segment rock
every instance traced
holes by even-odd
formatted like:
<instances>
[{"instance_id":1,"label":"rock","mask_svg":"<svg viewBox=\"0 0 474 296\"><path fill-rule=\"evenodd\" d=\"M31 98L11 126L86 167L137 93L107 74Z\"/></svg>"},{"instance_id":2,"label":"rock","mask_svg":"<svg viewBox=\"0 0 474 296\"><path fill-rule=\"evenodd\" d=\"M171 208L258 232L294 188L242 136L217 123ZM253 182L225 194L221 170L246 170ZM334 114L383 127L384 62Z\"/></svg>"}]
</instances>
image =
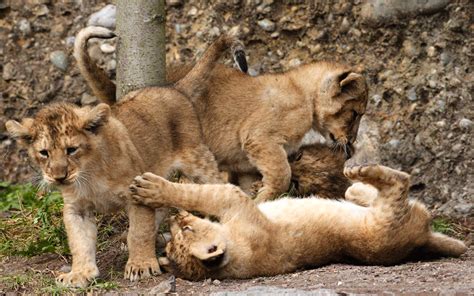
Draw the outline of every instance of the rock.
<instances>
[{"instance_id":1,"label":"rock","mask_svg":"<svg viewBox=\"0 0 474 296\"><path fill-rule=\"evenodd\" d=\"M452 149L453 152L457 153L462 151L463 145L460 143L456 143L458 144L453 145L451 149Z\"/></svg>"},{"instance_id":2,"label":"rock","mask_svg":"<svg viewBox=\"0 0 474 296\"><path fill-rule=\"evenodd\" d=\"M266 286L253 286L241 291L224 291L214 292L209 295L214 296L234 296L257 295L275 295L286 296L290 295L307 296L336 296L342 294L334 290L313 288L309 291L301 289L287 288L276 287L268 285Z\"/></svg>"},{"instance_id":3,"label":"rock","mask_svg":"<svg viewBox=\"0 0 474 296\"><path fill-rule=\"evenodd\" d=\"M407 55L409 57L414 57L418 56L419 52L419 51L415 44L410 40L405 40L403 43L403 50L406 56Z\"/></svg>"},{"instance_id":4,"label":"rock","mask_svg":"<svg viewBox=\"0 0 474 296\"><path fill-rule=\"evenodd\" d=\"M429 46L426 51L427 51L427 55L430 57L432 57L436 56L436 48L433 46Z\"/></svg>"},{"instance_id":5,"label":"rock","mask_svg":"<svg viewBox=\"0 0 474 296\"><path fill-rule=\"evenodd\" d=\"M67 273L71 271L72 269L71 265L63 265L59 270L59 272L63 273Z\"/></svg>"},{"instance_id":6,"label":"rock","mask_svg":"<svg viewBox=\"0 0 474 296\"><path fill-rule=\"evenodd\" d=\"M115 52L116 47L112 45L107 43L104 43L100 45L100 49L103 53L108 54Z\"/></svg>"},{"instance_id":7,"label":"rock","mask_svg":"<svg viewBox=\"0 0 474 296\"><path fill-rule=\"evenodd\" d=\"M268 19L264 19L257 22L257 24L264 30L269 32L273 32L274 31L276 27L275 23Z\"/></svg>"},{"instance_id":8,"label":"rock","mask_svg":"<svg viewBox=\"0 0 474 296\"><path fill-rule=\"evenodd\" d=\"M416 87L413 87L409 89L407 93L407 98L411 101L416 101L418 99L416 91Z\"/></svg>"},{"instance_id":9,"label":"rock","mask_svg":"<svg viewBox=\"0 0 474 296\"><path fill-rule=\"evenodd\" d=\"M50 59L54 66L55 66L61 70L64 71L68 70L67 69L69 64L68 59L66 55L63 51L57 50L59 51L55 51L50 54Z\"/></svg>"},{"instance_id":10,"label":"rock","mask_svg":"<svg viewBox=\"0 0 474 296\"><path fill-rule=\"evenodd\" d=\"M371 98L371 100L376 104L374 105L378 105L381 102L382 98L382 96L378 94L374 95Z\"/></svg>"},{"instance_id":11,"label":"rock","mask_svg":"<svg viewBox=\"0 0 474 296\"><path fill-rule=\"evenodd\" d=\"M396 22L398 18L410 15L427 14L434 13L444 8L450 1L448 0L425 0L421 1L403 0L367 0L361 9L361 16L364 21L372 24L387 23L392 23Z\"/></svg>"},{"instance_id":12,"label":"rock","mask_svg":"<svg viewBox=\"0 0 474 296\"><path fill-rule=\"evenodd\" d=\"M174 7L180 6L184 3L183 2L182 0L166 0L166 4L169 6Z\"/></svg>"},{"instance_id":13,"label":"rock","mask_svg":"<svg viewBox=\"0 0 474 296\"><path fill-rule=\"evenodd\" d=\"M170 293L175 293L176 291L176 280L174 276L170 276L168 279L163 281L155 287L151 288L147 294L152 295L164 295Z\"/></svg>"},{"instance_id":14,"label":"rock","mask_svg":"<svg viewBox=\"0 0 474 296\"><path fill-rule=\"evenodd\" d=\"M49 12L49 10L47 6L43 4L35 7L34 6L33 13L37 16L43 16L48 14Z\"/></svg>"},{"instance_id":15,"label":"rock","mask_svg":"<svg viewBox=\"0 0 474 296\"><path fill-rule=\"evenodd\" d=\"M217 279L216 279L211 282L215 285L220 285L221 282Z\"/></svg>"},{"instance_id":16,"label":"rock","mask_svg":"<svg viewBox=\"0 0 474 296\"><path fill-rule=\"evenodd\" d=\"M472 127L473 123L473 121L470 121L472 120L466 118L462 118L459 122L458 124L460 128L465 129L470 129Z\"/></svg>"},{"instance_id":17,"label":"rock","mask_svg":"<svg viewBox=\"0 0 474 296\"><path fill-rule=\"evenodd\" d=\"M452 55L446 52L444 52L440 54L440 60L443 66L445 66L449 64L453 59Z\"/></svg>"},{"instance_id":18,"label":"rock","mask_svg":"<svg viewBox=\"0 0 474 296\"><path fill-rule=\"evenodd\" d=\"M94 13L90 16L88 21L87 24L89 26L98 26L105 27L110 29L114 29L115 28L116 18L116 6L111 4L104 6L101 10L100 10Z\"/></svg>"},{"instance_id":19,"label":"rock","mask_svg":"<svg viewBox=\"0 0 474 296\"><path fill-rule=\"evenodd\" d=\"M83 106L87 105L91 105L97 103L98 101L96 97L91 95L87 93L83 93L81 97L81 105Z\"/></svg>"},{"instance_id":20,"label":"rock","mask_svg":"<svg viewBox=\"0 0 474 296\"><path fill-rule=\"evenodd\" d=\"M351 25L350 24L347 18L348 17L344 17L339 29L341 32L345 33L349 31Z\"/></svg>"},{"instance_id":21,"label":"rock","mask_svg":"<svg viewBox=\"0 0 474 296\"><path fill-rule=\"evenodd\" d=\"M12 63L8 63L4 65L3 68L2 78L6 81L13 80L16 72L16 68L15 67Z\"/></svg>"},{"instance_id":22,"label":"rock","mask_svg":"<svg viewBox=\"0 0 474 296\"><path fill-rule=\"evenodd\" d=\"M248 69L248 74L251 76L258 76L260 72L258 70L251 67L251 68Z\"/></svg>"},{"instance_id":23,"label":"rock","mask_svg":"<svg viewBox=\"0 0 474 296\"><path fill-rule=\"evenodd\" d=\"M22 33L22 34L26 36L26 35L30 35L32 31L31 25L29 21L27 19L23 18L19 20L17 24L18 28Z\"/></svg>"},{"instance_id":24,"label":"rock","mask_svg":"<svg viewBox=\"0 0 474 296\"><path fill-rule=\"evenodd\" d=\"M297 67L301 65L301 60L297 58L294 58L290 60L288 65L292 68Z\"/></svg>"},{"instance_id":25,"label":"rock","mask_svg":"<svg viewBox=\"0 0 474 296\"><path fill-rule=\"evenodd\" d=\"M457 204L454 206L454 210L464 215L468 215L469 214L473 212L471 212L473 208L473 207L472 203L459 203L461 204Z\"/></svg>"},{"instance_id":26,"label":"rock","mask_svg":"<svg viewBox=\"0 0 474 296\"><path fill-rule=\"evenodd\" d=\"M400 145L400 140L396 139L391 139L388 143L389 146L393 149L397 149Z\"/></svg>"},{"instance_id":27,"label":"rock","mask_svg":"<svg viewBox=\"0 0 474 296\"><path fill-rule=\"evenodd\" d=\"M193 6L188 12L188 15L191 16L196 16L198 12L198 9L197 8Z\"/></svg>"}]
</instances>

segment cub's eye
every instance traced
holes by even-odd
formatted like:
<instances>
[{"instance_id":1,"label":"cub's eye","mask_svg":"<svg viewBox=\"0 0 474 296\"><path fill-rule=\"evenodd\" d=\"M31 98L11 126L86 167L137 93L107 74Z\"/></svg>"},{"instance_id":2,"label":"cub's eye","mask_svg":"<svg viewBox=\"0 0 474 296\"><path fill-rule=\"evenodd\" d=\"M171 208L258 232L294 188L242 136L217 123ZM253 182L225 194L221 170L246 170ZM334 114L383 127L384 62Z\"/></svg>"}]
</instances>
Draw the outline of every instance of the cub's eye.
<instances>
[{"instance_id":1,"label":"cub's eye","mask_svg":"<svg viewBox=\"0 0 474 296\"><path fill-rule=\"evenodd\" d=\"M66 149L67 155L72 155L76 153L78 148L76 147L69 147Z\"/></svg>"},{"instance_id":2,"label":"cub's eye","mask_svg":"<svg viewBox=\"0 0 474 296\"><path fill-rule=\"evenodd\" d=\"M39 151L39 152L41 156L47 158L49 155L48 151L44 149L42 150Z\"/></svg>"}]
</instances>

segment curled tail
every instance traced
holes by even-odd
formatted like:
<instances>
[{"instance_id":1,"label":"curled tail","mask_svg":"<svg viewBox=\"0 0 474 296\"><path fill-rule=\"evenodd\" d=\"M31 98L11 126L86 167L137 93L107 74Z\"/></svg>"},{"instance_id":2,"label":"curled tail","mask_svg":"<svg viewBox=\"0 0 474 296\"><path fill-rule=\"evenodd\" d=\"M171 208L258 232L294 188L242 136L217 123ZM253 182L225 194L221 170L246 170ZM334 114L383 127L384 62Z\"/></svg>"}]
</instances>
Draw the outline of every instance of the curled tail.
<instances>
[{"instance_id":1,"label":"curled tail","mask_svg":"<svg viewBox=\"0 0 474 296\"><path fill-rule=\"evenodd\" d=\"M192 102L193 102L202 95L203 91L207 88L207 82L213 69L217 63L218 60L227 49L231 49L235 61L242 72L246 73L248 68L243 45L241 43L237 38L229 35L222 35L215 41L211 45L204 53L200 60L195 65L187 74L187 75L180 80L175 84L175 88L189 97Z\"/></svg>"},{"instance_id":2,"label":"curled tail","mask_svg":"<svg viewBox=\"0 0 474 296\"><path fill-rule=\"evenodd\" d=\"M90 26L81 30L76 37L74 47L74 56L77 62L80 71L89 86L92 90L94 95L103 102L112 105L116 102L116 85L110 80L105 71L96 65L91 59L87 51L87 43L90 38L100 38L107 39L115 37L115 33L105 28L101 27Z\"/></svg>"}]
</instances>

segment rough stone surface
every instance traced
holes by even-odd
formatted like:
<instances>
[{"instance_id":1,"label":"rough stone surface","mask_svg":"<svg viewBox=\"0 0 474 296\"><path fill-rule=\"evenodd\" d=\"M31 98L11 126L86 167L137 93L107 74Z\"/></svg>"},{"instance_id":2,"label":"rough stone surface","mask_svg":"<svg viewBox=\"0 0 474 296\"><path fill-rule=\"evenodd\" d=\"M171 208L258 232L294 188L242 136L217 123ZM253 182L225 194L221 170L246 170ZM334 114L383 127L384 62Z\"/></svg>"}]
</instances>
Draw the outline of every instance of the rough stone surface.
<instances>
[{"instance_id":1,"label":"rough stone surface","mask_svg":"<svg viewBox=\"0 0 474 296\"><path fill-rule=\"evenodd\" d=\"M53 51L50 55L50 59L53 64L58 68L63 71L66 71L69 64L68 59L66 55L63 51Z\"/></svg>"},{"instance_id":2,"label":"rough stone surface","mask_svg":"<svg viewBox=\"0 0 474 296\"><path fill-rule=\"evenodd\" d=\"M88 26L100 26L108 28L113 29L115 28L116 16L116 6L111 4L105 6L100 10L91 15L87 23Z\"/></svg>"}]
</instances>

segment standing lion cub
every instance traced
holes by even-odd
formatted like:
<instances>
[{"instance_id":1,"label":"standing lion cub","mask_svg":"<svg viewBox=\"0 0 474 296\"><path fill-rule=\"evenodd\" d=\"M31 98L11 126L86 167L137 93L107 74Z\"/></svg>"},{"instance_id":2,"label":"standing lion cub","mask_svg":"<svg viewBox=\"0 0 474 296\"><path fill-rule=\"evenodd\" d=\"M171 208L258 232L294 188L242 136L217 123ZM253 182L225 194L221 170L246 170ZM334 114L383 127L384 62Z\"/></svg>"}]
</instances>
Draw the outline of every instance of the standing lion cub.
<instances>
[{"instance_id":1,"label":"standing lion cub","mask_svg":"<svg viewBox=\"0 0 474 296\"><path fill-rule=\"evenodd\" d=\"M120 102L110 106L103 103L93 107L78 107L72 104L58 103L46 107L39 111L34 118L25 118L20 122L10 120L5 124L9 133L28 149L29 156L41 169L44 183L57 186L61 190L64 200L63 216L72 257L72 271L58 276L58 281L67 285L82 287L99 274L95 259L97 233L94 212L109 212L126 208L129 216L128 246L129 257L125 270L125 277L131 280L145 278L160 271L155 252L155 211L147 207L127 203L126 197L129 193L128 184L138 174L149 171L165 177L173 170L179 170L191 180L204 183L218 183L222 182L214 157L202 140L202 134L197 117L187 95L194 95L205 89L208 75L223 52L235 43L234 37L221 36L208 49L192 70L171 88L149 87L129 93ZM105 28L89 27L81 30L76 39L75 58L89 58L80 54L86 48L89 37L110 38L115 35ZM98 75L104 74L93 63L89 63L87 68L81 67L81 71ZM101 100L109 96L100 93L93 87L94 92Z\"/></svg>"},{"instance_id":2,"label":"standing lion cub","mask_svg":"<svg viewBox=\"0 0 474 296\"><path fill-rule=\"evenodd\" d=\"M430 230L431 215L422 203L407 199L410 178L408 174L378 165L346 168L344 172L347 177L357 182L346 191L346 198L366 205L361 207L353 202L314 198L299 199L285 198L256 205L244 192L234 185L205 185L172 183L151 173L136 177L130 188L134 201L152 207L170 206L216 216L220 222L213 222L182 212L173 219L171 225L172 239L165 248L170 266L177 275L188 279L197 280L205 278L245 278L274 275L291 272L304 267L314 267L350 259L366 264L397 264L417 249L443 256L461 256L467 249L463 242Z\"/></svg>"}]
</instances>

